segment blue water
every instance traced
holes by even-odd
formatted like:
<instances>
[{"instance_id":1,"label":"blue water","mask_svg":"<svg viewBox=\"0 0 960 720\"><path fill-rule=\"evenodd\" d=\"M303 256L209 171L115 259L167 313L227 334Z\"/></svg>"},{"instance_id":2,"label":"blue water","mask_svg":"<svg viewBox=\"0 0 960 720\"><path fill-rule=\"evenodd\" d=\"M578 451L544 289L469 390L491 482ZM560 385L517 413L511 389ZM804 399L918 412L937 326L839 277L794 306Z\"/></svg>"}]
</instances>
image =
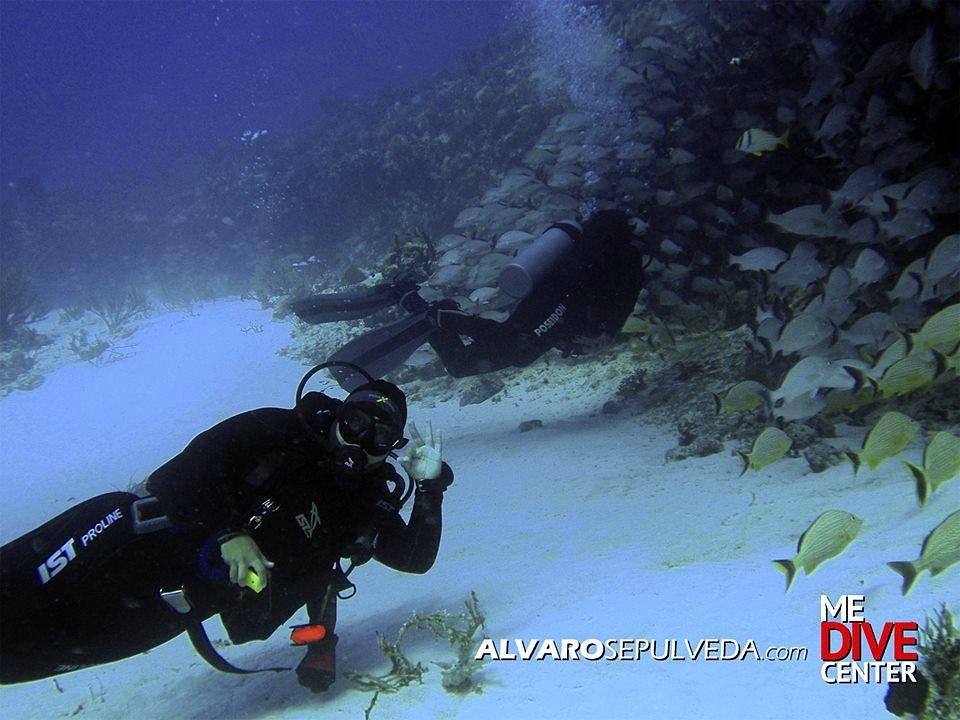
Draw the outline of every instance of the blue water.
<instances>
[{"instance_id":1,"label":"blue water","mask_svg":"<svg viewBox=\"0 0 960 720\"><path fill-rule=\"evenodd\" d=\"M461 55L497 34L507 21L508 3L500 1L310 2L26 2L6 0L0 6L0 125L0 169L4 183L32 177L43 186L86 185L110 174L145 171L159 163L255 128L279 132L315 115L329 96L363 97L384 87L410 84L458 62Z\"/></svg>"},{"instance_id":2,"label":"blue water","mask_svg":"<svg viewBox=\"0 0 960 720\"><path fill-rule=\"evenodd\" d=\"M430 237L440 248L427 289L480 313L491 291L510 229L529 243L551 224L612 206L629 211L646 252L644 292L628 335L581 358L550 351L528 368L459 381L443 377L439 363L402 370L412 421L444 433L444 457L457 476L445 499L442 552L427 576L404 576L372 563L358 570L359 597L342 609L339 652L342 670L386 671L374 632L391 634L415 611L455 610L476 590L494 638L736 639L811 651L803 662L499 662L484 669L485 694L463 698L444 692L436 664L453 656L425 633L404 647L431 669L423 686L379 698L373 718L612 717L779 718L883 718L884 682L837 688L820 680L819 598L863 593L870 622L922 620L944 601L956 611L959 564L922 579L908 597L888 563L916 558L931 530L960 507L960 479L942 485L921 508L901 458L920 465L928 437L942 429L957 435L957 378L856 409L825 411L789 425L795 447L777 463L743 474L731 450L747 450L762 425L782 425L768 406L735 420L715 413L709 397L749 378L779 389L807 358L859 365L920 331L927 318L956 302L960 280L949 235L957 232L957 2L895 0L761 3L685 0L515 0L507 2L0 2L0 282L43 320L16 318L0 336L0 541L10 541L92 495L135 486L204 429L252 407L291 406L301 374L380 319L305 328L285 308L300 293L339 290L408 265L424 269ZM358 717L371 700L342 678L326 697L307 693L292 673L236 679L205 667L182 636L144 656L35 683L0 688L0 717L285 718ZM864 520L861 535L842 553L786 591L771 559L791 557L804 530L829 509L845 509ZM897 408L921 423L921 433L901 457L855 475L839 451L857 451L880 413ZM805 313L835 328L833 340L772 357L759 349ZM729 259L763 248L790 252L819 279L806 288L779 270L745 270ZM268 641L225 650L241 666L296 665L301 656L281 631ZM736 149L745 129L788 130L792 146L753 156ZM881 339L853 325L882 312L899 331ZM795 400L834 399L835 388L814 378ZM808 219L791 230L774 221L793 209ZM524 31L468 55L520 23ZM495 388L503 390L476 404L477 386ZM107 322L117 303L128 322ZM915 342L933 369L942 361Z\"/></svg>"}]
</instances>

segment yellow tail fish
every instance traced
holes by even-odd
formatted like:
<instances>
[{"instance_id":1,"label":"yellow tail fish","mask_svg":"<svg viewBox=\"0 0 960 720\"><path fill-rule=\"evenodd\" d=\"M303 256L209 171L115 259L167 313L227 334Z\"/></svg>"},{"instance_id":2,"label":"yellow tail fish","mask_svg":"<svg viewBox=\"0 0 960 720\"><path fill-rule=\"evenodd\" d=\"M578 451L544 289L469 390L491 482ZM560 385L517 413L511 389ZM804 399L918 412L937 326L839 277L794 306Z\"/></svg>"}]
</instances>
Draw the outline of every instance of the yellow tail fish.
<instances>
[{"instance_id":1,"label":"yellow tail fish","mask_svg":"<svg viewBox=\"0 0 960 720\"><path fill-rule=\"evenodd\" d=\"M910 444L919 430L919 423L896 411L889 411L882 416L868 434L864 442L863 448L859 453L845 452L846 457L852 462L856 473L865 461L872 471L886 460L898 454Z\"/></svg>"},{"instance_id":2,"label":"yellow tail fish","mask_svg":"<svg viewBox=\"0 0 960 720\"><path fill-rule=\"evenodd\" d=\"M848 512L840 510L828 510L820 515L808 528L801 537L798 544L797 554L793 559L773 560L774 565L786 575L786 591L790 588L798 570L801 566L808 577L822 563L840 554L858 536L863 524L862 519Z\"/></svg>"},{"instance_id":3,"label":"yellow tail fish","mask_svg":"<svg viewBox=\"0 0 960 720\"><path fill-rule=\"evenodd\" d=\"M792 441L785 432L775 427L766 427L755 440L750 453L736 452L744 464L741 476L745 473L747 469L759 470L783 457L792 445Z\"/></svg>"},{"instance_id":4,"label":"yellow tail fish","mask_svg":"<svg viewBox=\"0 0 960 720\"><path fill-rule=\"evenodd\" d=\"M921 573L928 569L933 577L937 575L960 560L960 509L946 518L941 524L934 528L923 542L920 557L913 561L904 561L888 562L887 565L903 577L902 594L907 596Z\"/></svg>"},{"instance_id":5,"label":"yellow tail fish","mask_svg":"<svg viewBox=\"0 0 960 720\"><path fill-rule=\"evenodd\" d=\"M780 147L789 148L789 129L779 136L763 129L753 128L744 131L738 140L736 145L736 149L743 152L750 153L758 157L764 153L773 151Z\"/></svg>"},{"instance_id":6,"label":"yellow tail fish","mask_svg":"<svg viewBox=\"0 0 960 720\"><path fill-rule=\"evenodd\" d=\"M957 476L960 471L960 439L947 431L939 431L933 435L924 452L922 468L906 461L902 463L913 477L916 483L918 499L921 506L924 504L930 492L935 492L940 485Z\"/></svg>"}]
</instances>

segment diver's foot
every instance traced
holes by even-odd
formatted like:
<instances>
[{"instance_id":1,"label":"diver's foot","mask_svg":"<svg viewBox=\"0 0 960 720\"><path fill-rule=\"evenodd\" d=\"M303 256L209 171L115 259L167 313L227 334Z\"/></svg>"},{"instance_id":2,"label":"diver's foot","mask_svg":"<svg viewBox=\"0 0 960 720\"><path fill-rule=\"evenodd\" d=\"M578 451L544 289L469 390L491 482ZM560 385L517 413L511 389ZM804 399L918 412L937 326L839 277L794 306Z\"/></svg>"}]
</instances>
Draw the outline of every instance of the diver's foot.
<instances>
[{"instance_id":1,"label":"diver's foot","mask_svg":"<svg viewBox=\"0 0 960 720\"><path fill-rule=\"evenodd\" d=\"M428 306L425 300L418 295L420 287L416 280L415 274L409 271L402 271L389 279L384 290L399 304L402 309L411 314L421 312Z\"/></svg>"},{"instance_id":2,"label":"diver's foot","mask_svg":"<svg viewBox=\"0 0 960 720\"><path fill-rule=\"evenodd\" d=\"M427 309L430 305L418 294L418 288L415 288L402 295L398 301L399 306L405 311L411 314L419 313Z\"/></svg>"},{"instance_id":3,"label":"diver's foot","mask_svg":"<svg viewBox=\"0 0 960 720\"><path fill-rule=\"evenodd\" d=\"M417 281L417 276L413 271L405 270L392 275L386 282L386 286L389 292L398 300L411 291L415 291L419 290L419 284Z\"/></svg>"},{"instance_id":4,"label":"diver's foot","mask_svg":"<svg viewBox=\"0 0 960 720\"><path fill-rule=\"evenodd\" d=\"M455 301L451 299L444 299L427 304L427 317L437 328L442 328L442 317L444 312L460 312L460 305Z\"/></svg>"}]
</instances>

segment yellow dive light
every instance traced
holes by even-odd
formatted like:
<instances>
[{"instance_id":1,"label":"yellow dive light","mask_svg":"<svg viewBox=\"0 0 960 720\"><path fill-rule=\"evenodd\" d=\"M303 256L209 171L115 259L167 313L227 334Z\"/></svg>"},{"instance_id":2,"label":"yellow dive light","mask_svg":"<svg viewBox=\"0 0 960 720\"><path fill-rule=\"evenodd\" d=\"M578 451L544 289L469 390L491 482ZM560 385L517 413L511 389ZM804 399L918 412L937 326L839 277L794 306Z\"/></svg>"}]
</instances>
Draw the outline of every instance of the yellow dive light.
<instances>
[{"instance_id":1,"label":"yellow dive light","mask_svg":"<svg viewBox=\"0 0 960 720\"><path fill-rule=\"evenodd\" d=\"M263 590L264 586L263 580L260 577L253 569L248 569L248 570L240 584L253 590L254 592L259 593Z\"/></svg>"}]
</instances>

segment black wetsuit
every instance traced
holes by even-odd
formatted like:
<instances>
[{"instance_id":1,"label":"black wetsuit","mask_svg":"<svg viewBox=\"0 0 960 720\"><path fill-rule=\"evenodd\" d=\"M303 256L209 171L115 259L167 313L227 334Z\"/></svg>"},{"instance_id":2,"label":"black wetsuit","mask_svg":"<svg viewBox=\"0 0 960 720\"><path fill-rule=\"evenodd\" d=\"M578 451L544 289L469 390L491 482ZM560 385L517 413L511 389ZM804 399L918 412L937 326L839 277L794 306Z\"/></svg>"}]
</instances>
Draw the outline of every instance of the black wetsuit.
<instances>
[{"instance_id":1,"label":"black wetsuit","mask_svg":"<svg viewBox=\"0 0 960 720\"><path fill-rule=\"evenodd\" d=\"M419 287L410 273L401 273L388 282L372 287L337 293L324 293L291 301L290 308L301 320L313 324L358 319L397 304L410 315L354 338L334 353L331 360L353 363L380 377L398 368L422 343L429 342L450 374L456 377L470 376L514 366L527 366L548 350L556 347L566 354L617 335L638 300L643 278L643 254L632 242L632 231L627 214L616 209L595 213L580 230L570 224L555 225L575 238L573 247L559 258L503 323L461 311L453 299L429 303L418 293ZM333 373L347 391L364 382L360 376L346 372Z\"/></svg>"},{"instance_id":2,"label":"black wetsuit","mask_svg":"<svg viewBox=\"0 0 960 720\"><path fill-rule=\"evenodd\" d=\"M294 409L264 408L239 414L198 435L183 451L151 474L146 486L169 521L165 528L137 532L130 510L137 497L128 493L109 493L84 502L0 550L0 683L23 682L127 657L147 650L183 632L189 624L219 612L233 642L265 638L306 603L311 622L320 622L318 601L336 578L338 559L368 550L378 561L404 572L425 573L435 560L440 541L442 492L416 492L409 525L400 517L395 487L400 478L391 465L382 462L358 477L337 464L335 454L307 432ZM260 595L229 583L218 540L231 531L248 531L273 566L268 586ZM303 399L316 432L326 438L339 401L311 392ZM182 615L161 599L160 591L183 589L194 609ZM452 480L450 468L444 463L443 473Z\"/></svg>"},{"instance_id":3,"label":"black wetsuit","mask_svg":"<svg viewBox=\"0 0 960 720\"><path fill-rule=\"evenodd\" d=\"M618 333L635 305L642 286L642 254L630 241L630 228L625 214L617 211L606 211L597 214L585 224L574 254L563 267L554 268L552 275L521 301L505 321L500 322L457 311L440 309L438 316L440 329L428 339L448 372L455 377L469 376L513 366L525 366L553 347L568 353L575 349L578 339L612 338ZM463 343L460 336L467 336L473 341L468 345Z\"/></svg>"}]
</instances>

